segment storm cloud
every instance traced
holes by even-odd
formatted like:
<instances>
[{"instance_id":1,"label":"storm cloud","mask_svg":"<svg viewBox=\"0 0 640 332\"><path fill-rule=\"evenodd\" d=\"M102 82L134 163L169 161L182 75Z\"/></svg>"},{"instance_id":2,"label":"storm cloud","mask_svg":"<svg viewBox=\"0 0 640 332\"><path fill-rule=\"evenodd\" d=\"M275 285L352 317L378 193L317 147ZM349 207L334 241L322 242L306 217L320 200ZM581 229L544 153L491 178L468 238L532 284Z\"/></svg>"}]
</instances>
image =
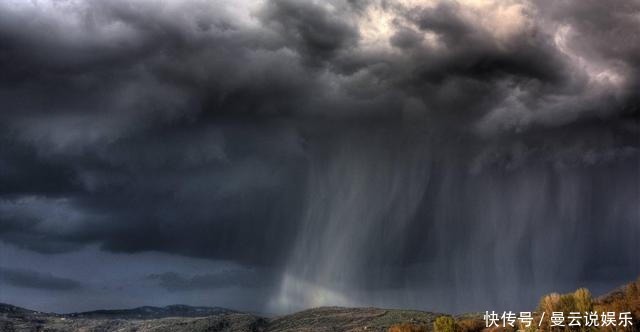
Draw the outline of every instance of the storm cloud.
<instances>
[{"instance_id":1,"label":"storm cloud","mask_svg":"<svg viewBox=\"0 0 640 332\"><path fill-rule=\"evenodd\" d=\"M639 198L640 4L636 1L367 1L151 1L4 1L0 8L0 241L24 250L53 257L99 247L103 252L136 255L153 252L238 264L241 271L270 271L261 278L250 272L165 270L138 276L147 282L172 292L219 288L269 289L260 303L277 312L327 304L405 306L443 311L482 310L533 303L542 292L585 285L603 289L640 274L637 238L640 234ZM76 283L38 272L23 280L73 292ZM0 269L2 283L22 288L15 282L16 270ZM140 264L160 265L140 257Z\"/></svg>"},{"instance_id":2,"label":"storm cloud","mask_svg":"<svg viewBox=\"0 0 640 332\"><path fill-rule=\"evenodd\" d=\"M233 270L225 270L212 274L201 274L193 276L186 276L173 272L169 272L158 274L152 274L146 277L150 280L158 281L160 286L170 291L199 290L213 288L236 287L248 288L265 287L275 287L277 279L272 271L239 269Z\"/></svg>"},{"instance_id":3,"label":"storm cloud","mask_svg":"<svg viewBox=\"0 0 640 332\"><path fill-rule=\"evenodd\" d=\"M47 290L61 291L77 289L81 287L81 283L75 280L57 277L50 274L44 274L29 270L17 269L11 269L0 267L0 278L3 282L9 285L22 288L31 288Z\"/></svg>"}]
</instances>

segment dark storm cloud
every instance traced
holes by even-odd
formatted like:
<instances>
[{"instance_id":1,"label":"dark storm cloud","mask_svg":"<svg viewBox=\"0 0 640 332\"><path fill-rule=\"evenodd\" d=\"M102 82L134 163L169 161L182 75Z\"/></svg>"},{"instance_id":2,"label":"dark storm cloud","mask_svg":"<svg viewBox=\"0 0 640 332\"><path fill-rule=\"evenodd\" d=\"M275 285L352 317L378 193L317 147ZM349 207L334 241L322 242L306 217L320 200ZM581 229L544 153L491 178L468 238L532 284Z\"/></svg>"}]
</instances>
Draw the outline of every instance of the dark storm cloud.
<instances>
[{"instance_id":1,"label":"dark storm cloud","mask_svg":"<svg viewBox=\"0 0 640 332\"><path fill-rule=\"evenodd\" d=\"M456 131L477 127L483 132L522 130L534 124L558 125L577 121L591 112L608 117L637 112L631 102L638 96L627 91L637 85L636 67L634 35L636 4L625 2L604 10L596 3L531 4L517 9L515 20L525 20L522 26L501 37L479 22L462 3L437 2L430 6L402 6L384 2L367 4L331 2L268 1L262 8L245 9L245 16L199 1L158 6L146 1L137 3L85 1L34 5L2 4L2 88L3 118L2 187L7 203L17 195L43 196L60 195L73 199L69 206L111 221L93 230L72 230L54 242L102 242L107 249L130 251L158 249L212 257L241 250L234 243L263 243L253 231L253 219L262 219L268 231L273 220L283 218L278 207L296 212L288 193L302 190L303 184L292 187L287 183L300 183L306 166L305 134L315 135L322 126L303 121L305 115L331 117L352 114L364 120L373 114L389 122L406 116L405 111L428 114L428 127L442 124ZM362 24L377 18L367 16L367 9L378 8L393 16L389 43L402 51L368 46ZM612 64L624 81L619 88L594 85L584 67ZM213 245L170 243L175 232L230 239ZM2 232L7 239L36 239L46 235L25 223ZM573 33L569 56L559 40L565 24ZM585 21L595 15L603 30L596 34ZM175 219L183 220L177 230L171 227ZM427 34L433 34L435 43L426 43ZM503 10L499 3L487 10ZM155 236L145 237L138 233L147 231ZM573 56L583 57L583 66Z\"/></svg>"},{"instance_id":2,"label":"dark storm cloud","mask_svg":"<svg viewBox=\"0 0 640 332\"><path fill-rule=\"evenodd\" d=\"M637 26L637 16L640 9L640 4L635 1L625 1L619 0L613 1L606 5L600 2L591 0L580 2L565 2L559 3L551 1L542 1L538 7L544 14L552 19L569 25L580 33L575 35L570 42L571 46L584 53L596 55L605 60L621 60L629 64L637 64L639 60L637 55L640 50L638 43L640 36L632 32Z\"/></svg>"},{"instance_id":3,"label":"dark storm cloud","mask_svg":"<svg viewBox=\"0 0 640 332\"><path fill-rule=\"evenodd\" d=\"M58 277L47 273L40 273L35 271L22 269L13 269L2 267L0 267L0 282L1 282L14 287L40 289L45 290L64 291L75 290L82 287L81 283L72 279Z\"/></svg>"},{"instance_id":4,"label":"dark storm cloud","mask_svg":"<svg viewBox=\"0 0 640 332\"><path fill-rule=\"evenodd\" d=\"M73 199L39 196L21 196L17 197L6 197L0 200L0 224L2 228L0 235L4 241L28 249L43 253L60 253L79 249L91 241L91 227L105 220L99 216L77 207Z\"/></svg>"},{"instance_id":5,"label":"dark storm cloud","mask_svg":"<svg viewBox=\"0 0 640 332\"><path fill-rule=\"evenodd\" d=\"M245 288L268 287L275 287L278 277L273 271L259 270L233 269L235 270L225 270L212 274L204 274L192 276L187 276L172 272L168 272L160 274L152 274L146 277L148 280L157 281L160 286L170 291L179 291L200 290L218 288L238 287Z\"/></svg>"},{"instance_id":6,"label":"dark storm cloud","mask_svg":"<svg viewBox=\"0 0 640 332\"><path fill-rule=\"evenodd\" d=\"M618 0L613 6L594 1L483 2L475 7L465 2L357 1L267 1L263 3L236 1L86 1L6 2L0 4L0 194L0 240L27 249L48 254L80 250L93 243L106 251L130 253L156 251L237 262L245 266L281 270L328 287L326 275L338 268L344 285L354 288L398 288L420 280L415 263L442 270L443 279L466 272L466 266L441 267L439 258L448 242L462 243L453 252L465 263L472 245L508 252L525 251L528 241L495 245L474 237L482 232L481 222L506 225L513 219L518 240L530 231L529 218L516 211L498 209L502 193L512 192L514 206L549 211L536 217L558 223L573 221L561 230L573 233L577 214L591 226L578 235L589 239L601 224L573 210L574 204L594 204L597 217L614 219L627 226L636 220L628 210L638 193L623 184L637 178L639 79L638 3ZM183 290L229 286L249 287L274 285L247 274L182 274L171 272L150 277L166 289ZM313 251L328 245L337 250L353 244L349 255L336 254L338 263ZM606 267L605 252L621 252L595 239L603 253L589 259ZM581 181L594 181L592 198L575 193ZM614 267L622 271L633 259L624 251ZM592 175L598 179L609 176L617 187L607 187L604 180L589 180ZM563 183L568 169L580 173ZM370 248L367 235L383 244ZM616 199L616 213L604 211ZM319 261L316 268L296 266ZM461 233L469 237L466 242L454 238ZM492 206L484 214L479 202ZM518 191L519 186L529 188L533 194ZM350 227L342 233L337 231L343 224Z\"/></svg>"},{"instance_id":7,"label":"dark storm cloud","mask_svg":"<svg viewBox=\"0 0 640 332\"><path fill-rule=\"evenodd\" d=\"M617 87L598 80L609 74L597 64L600 60L585 52L574 54L564 46L564 33L570 28L578 36L592 35L580 25L567 25L562 21L542 15L547 9L545 5L517 8L524 26L508 31L508 36L502 36L495 31L496 27L478 25L478 18L455 2L438 2L434 6L410 11L403 15L409 20L392 38L394 45L411 54L410 66L412 73L399 81L424 101L428 108L445 118L452 117L455 124L480 122L475 124L481 130L521 130L532 125L559 125L575 121L577 117L613 116L631 108L636 99L633 87L638 83L635 76L626 74L627 66L637 67L625 59L622 67L612 66L629 81ZM431 33L440 45L433 46L415 42L421 32ZM633 35L628 30L612 20L609 24L615 26L625 35ZM607 42L624 44L625 37L609 38ZM501 4L495 3L489 9L495 11L505 10ZM571 8L582 8L581 4L572 2ZM501 22L494 22L499 29ZM607 59L614 63L618 59Z\"/></svg>"},{"instance_id":8,"label":"dark storm cloud","mask_svg":"<svg viewBox=\"0 0 640 332\"><path fill-rule=\"evenodd\" d=\"M317 3L286 0L269 1L262 14L267 26L272 25L275 30L279 32L284 44L299 52L311 63L315 63L331 59L337 52L350 47L354 47L358 39L358 32L357 27L345 20L334 12L329 12Z\"/></svg>"},{"instance_id":9,"label":"dark storm cloud","mask_svg":"<svg viewBox=\"0 0 640 332\"><path fill-rule=\"evenodd\" d=\"M288 132L286 127L262 129L247 125L243 134L241 126L234 126L232 131L223 135L230 128L191 128L133 137L77 157L71 156L69 170L73 175L75 189L60 195L48 197L46 192L31 192L22 196L10 195L0 201L0 222L3 226L1 233L4 240L36 251L52 253L77 249L85 244L98 242L106 249L121 252L134 252L148 250L159 250L194 256L214 257L251 262L274 262L281 257L288 233L277 232L278 227L288 227L299 210L299 198L295 195L303 185L290 184L285 187L282 183L303 176L301 152L295 131ZM255 230L255 220L262 220L261 227L269 236ZM244 142L239 145L226 142L221 137ZM257 132L267 136L260 141L254 138Z\"/></svg>"},{"instance_id":10,"label":"dark storm cloud","mask_svg":"<svg viewBox=\"0 0 640 332\"><path fill-rule=\"evenodd\" d=\"M0 139L3 144L3 148L0 152L0 193L4 195L15 195L35 193L43 193L49 195L62 195L79 189L75 180L73 172L66 163L53 161L44 160L38 156L36 149L32 146L11 138L6 133Z\"/></svg>"},{"instance_id":11,"label":"dark storm cloud","mask_svg":"<svg viewBox=\"0 0 640 332\"><path fill-rule=\"evenodd\" d=\"M552 84L562 79L565 74L564 61L553 46L549 44L549 37L542 32L537 35L531 35L533 31L524 31L506 45L500 45L489 32L475 26L461 17L459 6L453 3L438 3L436 7L409 14L409 17L421 31L434 32L445 47L444 52L421 63L418 68L425 67L422 71L417 74L419 79L429 82L441 83L445 80L461 77L478 81L484 84L493 85L492 89L501 88L495 85L496 81L507 78L513 78L517 80L533 80L545 83ZM421 55L427 57L432 50L426 49Z\"/></svg>"},{"instance_id":12,"label":"dark storm cloud","mask_svg":"<svg viewBox=\"0 0 640 332\"><path fill-rule=\"evenodd\" d=\"M508 129L519 126L508 121L513 116L525 126L532 122L567 123L585 111L605 113L602 109L628 109L626 91L635 85L636 76L625 74L627 81L617 92L590 89L589 76L575 58L563 53L556 35L566 22L578 37L575 47L587 64L598 62L609 63L620 73L635 67L633 35L635 6L631 4L609 8L600 20L610 33L620 31L620 39L602 33L594 34L580 17L599 11L591 4L570 3L552 12L547 4L518 8L523 14L511 20L526 20L525 25L498 38L494 31L469 17L469 8L454 2L437 2L431 7L405 7L373 2L367 6L335 2L324 4L313 2L271 1L247 14L250 24L206 2L168 3L158 8L151 2L141 2L134 5L118 2L88 2L56 4L47 13L46 8L4 5L3 37L4 105L26 112L56 114L43 116L56 121L41 129L36 122L43 119L18 117L11 127L18 127L27 140L46 140L57 148L79 148L77 141L108 143L142 126L193 120L204 114L303 114L342 115L346 113L375 114L378 107L397 109L407 95L417 96L438 119L456 114L455 121L473 122L490 113L497 113L486 122L497 122ZM400 54L378 47L368 48L359 23L372 21L377 17L366 17L366 8L377 6L394 17L390 42L404 51ZM605 49L619 51L597 54L587 48L597 47L605 52L604 43L617 43ZM438 46L422 42L429 33L435 34ZM576 116L566 114L565 108L578 108ZM495 4L486 12L502 10L503 5ZM547 119L538 120L546 110L551 110ZM503 108L515 109L508 115L501 114Z\"/></svg>"}]
</instances>

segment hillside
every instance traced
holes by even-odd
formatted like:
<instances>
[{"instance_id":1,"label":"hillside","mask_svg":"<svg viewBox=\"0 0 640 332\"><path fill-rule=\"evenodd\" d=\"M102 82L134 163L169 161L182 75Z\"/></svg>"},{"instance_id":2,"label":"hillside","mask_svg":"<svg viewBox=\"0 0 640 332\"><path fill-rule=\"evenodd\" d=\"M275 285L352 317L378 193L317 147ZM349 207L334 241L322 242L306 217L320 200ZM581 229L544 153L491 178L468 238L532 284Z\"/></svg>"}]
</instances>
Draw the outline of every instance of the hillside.
<instances>
[{"instance_id":1,"label":"hillside","mask_svg":"<svg viewBox=\"0 0 640 332\"><path fill-rule=\"evenodd\" d=\"M269 319L218 308L196 308L184 306L181 310L183 316L157 318L149 318L155 315L165 315L170 309L145 307L128 310L97 311L64 315L41 313L11 306L5 306L11 309L0 311L0 332L25 332L40 331L57 332L88 331L103 332L112 331L131 332L135 331L142 332L150 331L159 332L171 331L182 332L192 331L197 332L278 332L311 331L317 332L332 331L387 331L390 326L403 322L410 322L424 326L430 326L438 315L433 313L409 310L366 308L350 308L328 307L311 309L288 315ZM194 317L198 313L209 313L213 314L202 317Z\"/></svg>"},{"instance_id":2,"label":"hillside","mask_svg":"<svg viewBox=\"0 0 640 332\"><path fill-rule=\"evenodd\" d=\"M198 307L183 305L171 305L169 306L161 307L147 306L130 309L108 310L100 310L85 312L67 314L71 318L100 318L104 319L108 318L129 319L149 319L175 317L203 317L216 315L238 313L229 309L217 307Z\"/></svg>"},{"instance_id":3,"label":"hillside","mask_svg":"<svg viewBox=\"0 0 640 332\"><path fill-rule=\"evenodd\" d=\"M217 307L195 307L180 305L161 307L144 307L122 310L104 310L66 314L43 313L5 304L0 304L0 332L71 332L75 331L92 332L108 332L112 331L127 332L301 332L346 332L369 331L379 332L386 331L393 332L432 331L437 318L444 315L425 311L390 309L326 307L316 308L274 318L266 318ZM559 294L550 294L542 297L540 305L535 309L538 313L546 310L561 311L572 311L578 300L578 294L588 294L589 310L622 312L627 310L632 313L634 326L627 331L637 331L640 324L640 279L592 300L587 290L579 289L575 293ZM485 330L481 314L468 314L454 317L451 322L459 332L468 332ZM548 330L543 326L540 331Z\"/></svg>"},{"instance_id":4,"label":"hillside","mask_svg":"<svg viewBox=\"0 0 640 332\"><path fill-rule=\"evenodd\" d=\"M389 309L369 308L353 308L325 307L302 311L300 312L274 319L269 322L268 331L273 332L312 331L314 332L345 331L351 332L360 331L386 331L391 326L403 322L410 322L421 325L430 326L439 314L421 311Z\"/></svg>"}]
</instances>

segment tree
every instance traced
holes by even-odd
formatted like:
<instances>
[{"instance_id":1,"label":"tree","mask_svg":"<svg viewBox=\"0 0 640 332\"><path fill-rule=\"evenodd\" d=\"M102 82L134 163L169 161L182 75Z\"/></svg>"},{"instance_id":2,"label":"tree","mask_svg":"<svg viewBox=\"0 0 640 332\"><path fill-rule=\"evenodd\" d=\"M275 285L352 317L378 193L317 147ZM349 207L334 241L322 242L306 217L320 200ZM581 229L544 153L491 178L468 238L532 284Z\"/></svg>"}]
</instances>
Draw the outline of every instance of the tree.
<instances>
[{"instance_id":1,"label":"tree","mask_svg":"<svg viewBox=\"0 0 640 332\"><path fill-rule=\"evenodd\" d=\"M580 288L575 291L573 295L575 304L575 308L578 312L582 313L594 310L593 309L593 301L592 296L589 290L585 288Z\"/></svg>"}]
</instances>

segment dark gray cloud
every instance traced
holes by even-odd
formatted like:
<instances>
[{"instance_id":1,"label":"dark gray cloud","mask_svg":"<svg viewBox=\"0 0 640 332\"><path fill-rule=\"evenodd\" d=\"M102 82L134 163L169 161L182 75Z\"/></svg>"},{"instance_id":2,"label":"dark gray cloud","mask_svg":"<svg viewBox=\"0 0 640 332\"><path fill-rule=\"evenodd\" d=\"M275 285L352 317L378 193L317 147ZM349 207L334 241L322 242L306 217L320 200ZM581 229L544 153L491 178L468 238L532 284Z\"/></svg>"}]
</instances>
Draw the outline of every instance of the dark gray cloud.
<instances>
[{"instance_id":1,"label":"dark gray cloud","mask_svg":"<svg viewBox=\"0 0 640 332\"><path fill-rule=\"evenodd\" d=\"M152 274L146 277L148 280L157 281L160 286L170 291L178 291L201 290L215 288L239 287L244 288L263 288L268 287L272 288L276 286L278 278L272 271L262 270L233 269L231 270L224 270L211 274L203 274L192 276L185 276L175 272L169 272L158 274Z\"/></svg>"},{"instance_id":2,"label":"dark gray cloud","mask_svg":"<svg viewBox=\"0 0 640 332\"><path fill-rule=\"evenodd\" d=\"M338 52L347 51L351 48L355 47L358 40L358 28L339 14L327 10L319 3L284 0L268 2L261 14L263 20L267 26L277 31L282 39L282 43L296 51L310 64L316 64L327 61L336 56Z\"/></svg>"},{"instance_id":3,"label":"dark gray cloud","mask_svg":"<svg viewBox=\"0 0 640 332\"><path fill-rule=\"evenodd\" d=\"M65 291L74 290L82 287L82 284L78 281L71 279L58 277L47 273L42 273L30 270L22 269L12 269L0 267L0 281L4 284L15 287L59 291Z\"/></svg>"},{"instance_id":4,"label":"dark gray cloud","mask_svg":"<svg viewBox=\"0 0 640 332\"><path fill-rule=\"evenodd\" d=\"M531 289L531 299L556 279L557 283L617 282L640 272L637 250L638 151L639 60L638 38L640 5L630 0L606 6L596 1L417 2L409 1L174 1L79 1L5 2L0 5L0 230L0 240L23 249L49 255L81 251L93 245L111 253L138 254L151 251L234 262L251 271L270 271L263 280L248 272L153 273L152 280L168 290L260 286L274 292L274 311L323 304L441 306L440 310L479 310L483 304L512 304L519 285ZM439 285L478 294L464 304L453 291L437 295ZM421 303L419 294L428 289L433 301ZM384 291L397 291L386 303ZM495 240L499 232L507 232L505 240ZM560 235L546 235L553 228Z\"/></svg>"}]
</instances>

